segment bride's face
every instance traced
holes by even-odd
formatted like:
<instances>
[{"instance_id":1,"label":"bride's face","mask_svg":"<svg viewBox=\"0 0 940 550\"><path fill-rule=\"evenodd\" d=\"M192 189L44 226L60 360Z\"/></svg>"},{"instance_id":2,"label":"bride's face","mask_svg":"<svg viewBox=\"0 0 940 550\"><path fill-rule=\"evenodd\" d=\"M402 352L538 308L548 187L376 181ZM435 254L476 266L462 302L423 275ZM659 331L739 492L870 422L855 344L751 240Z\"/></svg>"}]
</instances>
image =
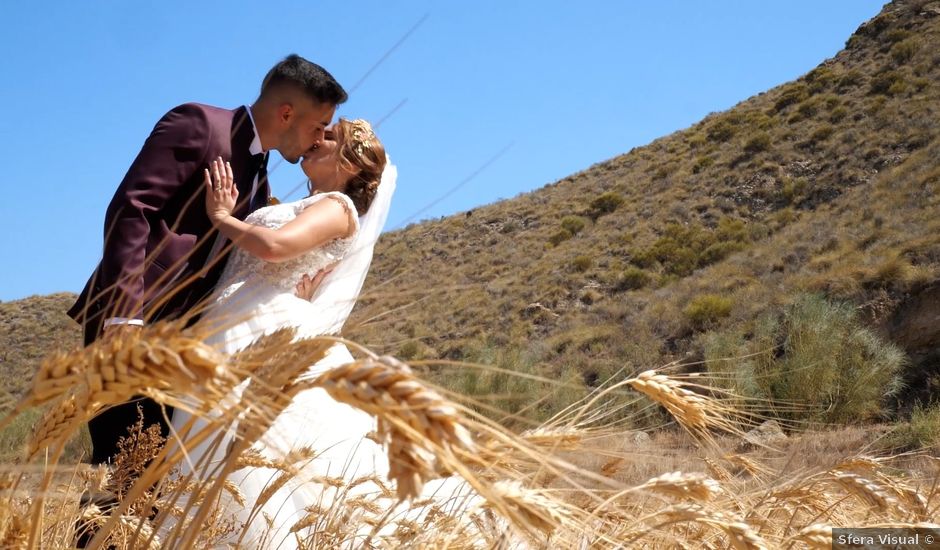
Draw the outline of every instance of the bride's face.
<instances>
[{"instance_id":1,"label":"bride's face","mask_svg":"<svg viewBox=\"0 0 940 550\"><path fill-rule=\"evenodd\" d=\"M336 140L336 136L328 127L326 136L321 143L320 147L315 150L309 151L303 156L301 167L305 174L310 179L312 190L321 192L345 190L346 184L358 171L349 171L339 159L340 149Z\"/></svg>"}]
</instances>

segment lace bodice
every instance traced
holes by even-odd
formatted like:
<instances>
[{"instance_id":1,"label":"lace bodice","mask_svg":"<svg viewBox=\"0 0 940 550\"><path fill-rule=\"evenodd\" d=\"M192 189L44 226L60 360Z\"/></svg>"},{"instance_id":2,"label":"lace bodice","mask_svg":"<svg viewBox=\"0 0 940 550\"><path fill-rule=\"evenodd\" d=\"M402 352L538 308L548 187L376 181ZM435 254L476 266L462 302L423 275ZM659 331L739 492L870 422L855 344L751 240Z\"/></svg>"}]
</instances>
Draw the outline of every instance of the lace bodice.
<instances>
[{"instance_id":1,"label":"lace bodice","mask_svg":"<svg viewBox=\"0 0 940 550\"><path fill-rule=\"evenodd\" d=\"M290 260L276 263L266 262L237 247L233 252L225 268L217 288L221 289L219 299L224 299L248 281L272 287L280 291L292 293L304 274L315 275L318 271L343 258L348 251L359 229L358 218L354 215L350 215L356 227L349 237L335 239L322 246ZM245 223L277 229L294 219L307 207L319 200L329 197L340 201L349 213L355 214L355 208L351 200L344 194L337 192L329 192L314 195L297 201L269 206L261 208L252 213L245 219Z\"/></svg>"}]
</instances>

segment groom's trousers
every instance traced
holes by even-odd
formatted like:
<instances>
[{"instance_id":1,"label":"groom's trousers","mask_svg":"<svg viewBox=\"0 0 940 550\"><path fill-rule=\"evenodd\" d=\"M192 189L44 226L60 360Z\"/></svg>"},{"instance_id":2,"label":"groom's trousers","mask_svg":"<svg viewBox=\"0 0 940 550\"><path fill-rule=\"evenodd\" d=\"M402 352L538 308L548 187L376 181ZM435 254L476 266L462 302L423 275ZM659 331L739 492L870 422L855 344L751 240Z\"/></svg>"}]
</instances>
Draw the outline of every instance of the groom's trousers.
<instances>
[{"instance_id":1,"label":"groom's trousers","mask_svg":"<svg viewBox=\"0 0 940 550\"><path fill-rule=\"evenodd\" d=\"M170 432L169 422L172 418L172 407L162 405L151 399L141 396L136 396L131 401L114 406L104 411L89 421L88 425L93 448L91 460L92 464L106 464L112 462L114 457L119 451L120 438L129 436L129 429L142 416L144 429L154 424L159 425L162 437L167 438ZM101 318L96 322L89 322L84 325L84 342L87 347L101 336Z\"/></svg>"}]
</instances>

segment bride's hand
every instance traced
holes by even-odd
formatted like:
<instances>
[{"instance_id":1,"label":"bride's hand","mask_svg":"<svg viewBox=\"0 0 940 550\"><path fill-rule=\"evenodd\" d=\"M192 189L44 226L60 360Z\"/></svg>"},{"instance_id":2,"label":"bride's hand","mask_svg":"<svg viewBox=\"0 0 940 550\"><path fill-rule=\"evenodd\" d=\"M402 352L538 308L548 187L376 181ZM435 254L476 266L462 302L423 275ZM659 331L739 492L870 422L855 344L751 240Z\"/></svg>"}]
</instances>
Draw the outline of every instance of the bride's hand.
<instances>
[{"instance_id":1,"label":"bride's hand","mask_svg":"<svg viewBox=\"0 0 940 550\"><path fill-rule=\"evenodd\" d=\"M212 221L217 222L231 215L238 197L238 191L235 185L232 169L229 162L223 162L221 157L217 157L205 171L206 201L206 208L207 214Z\"/></svg>"},{"instance_id":2,"label":"bride's hand","mask_svg":"<svg viewBox=\"0 0 940 550\"><path fill-rule=\"evenodd\" d=\"M335 263L318 272L312 279L308 274L304 274L300 282L295 287L295 295L303 300L310 301L326 276L332 271L336 264Z\"/></svg>"}]
</instances>

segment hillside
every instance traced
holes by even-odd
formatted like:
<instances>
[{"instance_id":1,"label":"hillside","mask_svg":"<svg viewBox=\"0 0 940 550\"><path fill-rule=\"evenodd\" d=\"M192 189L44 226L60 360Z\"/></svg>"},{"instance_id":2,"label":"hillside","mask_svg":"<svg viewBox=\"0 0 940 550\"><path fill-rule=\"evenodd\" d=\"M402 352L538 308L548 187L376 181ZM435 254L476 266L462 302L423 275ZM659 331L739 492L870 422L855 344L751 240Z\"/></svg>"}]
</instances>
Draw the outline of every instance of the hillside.
<instances>
[{"instance_id":1,"label":"hillside","mask_svg":"<svg viewBox=\"0 0 940 550\"><path fill-rule=\"evenodd\" d=\"M68 293L59 293L46 296L35 296L20 300L0 303L0 371L3 377L2 389L18 396L29 386L37 362L51 351L72 348L81 343L81 337L77 324L64 313L74 302L76 295Z\"/></svg>"},{"instance_id":2,"label":"hillside","mask_svg":"<svg viewBox=\"0 0 940 550\"><path fill-rule=\"evenodd\" d=\"M360 325L349 332L358 341L407 358L494 362L515 369L583 382L587 389L625 368L629 372L667 363L754 354L760 326L768 318L785 319L802 296L821 296L836 309L846 304L856 312L852 321L903 347L904 403L934 395L940 380L937 284L940 272L940 211L937 191L940 170L937 116L940 96L940 2L895 1L851 35L843 51L800 78L748 99L725 112L712 114L695 125L521 196L440 220L416 224L382 237L368 285L372 294L357 311ZM454 377L445 368L439 379L462 393L506 393L505 383ZM779 330L769 347L787 341ZM716 346L716 338L738 344ZM546 415L554 407L543 402Z\"/></svg>"},{"instance_id":3,"label":"hillside","mask_svg":"<svg viewBox=\"0 0 940 550\"><path fill-rule=\"evenodd\" d=\"M543 419L613 377L679 361L710 372L739 393L769 401L778 416L798 418L781 403L809 400L810 417L830 423L882 418L931 400L940 388L940 141L937 121L940 96L940 2L897 0L850 36L845 49L799 79L747 99L728 111L712 114L695 125L516 198L386 234L381 240L363 298L346 335L377 350L415 361L428 360L428 375L459 393L488 398L500 408ZM78 342L77 330L62 313L71 296L56 295L0 304L2 365L12 391L19 391L37 358L55 347ZM491 364L565 383L540 385L515 378L442 364L441 359ZM886 388L899 388L898 398L869 407L884 396ZM821 395L794 392L794 388L818 387ZM799 379L790 374L807 368L814 377ZM867 403L853 410L849 402Z\"/></svg>"}]
</instances>

